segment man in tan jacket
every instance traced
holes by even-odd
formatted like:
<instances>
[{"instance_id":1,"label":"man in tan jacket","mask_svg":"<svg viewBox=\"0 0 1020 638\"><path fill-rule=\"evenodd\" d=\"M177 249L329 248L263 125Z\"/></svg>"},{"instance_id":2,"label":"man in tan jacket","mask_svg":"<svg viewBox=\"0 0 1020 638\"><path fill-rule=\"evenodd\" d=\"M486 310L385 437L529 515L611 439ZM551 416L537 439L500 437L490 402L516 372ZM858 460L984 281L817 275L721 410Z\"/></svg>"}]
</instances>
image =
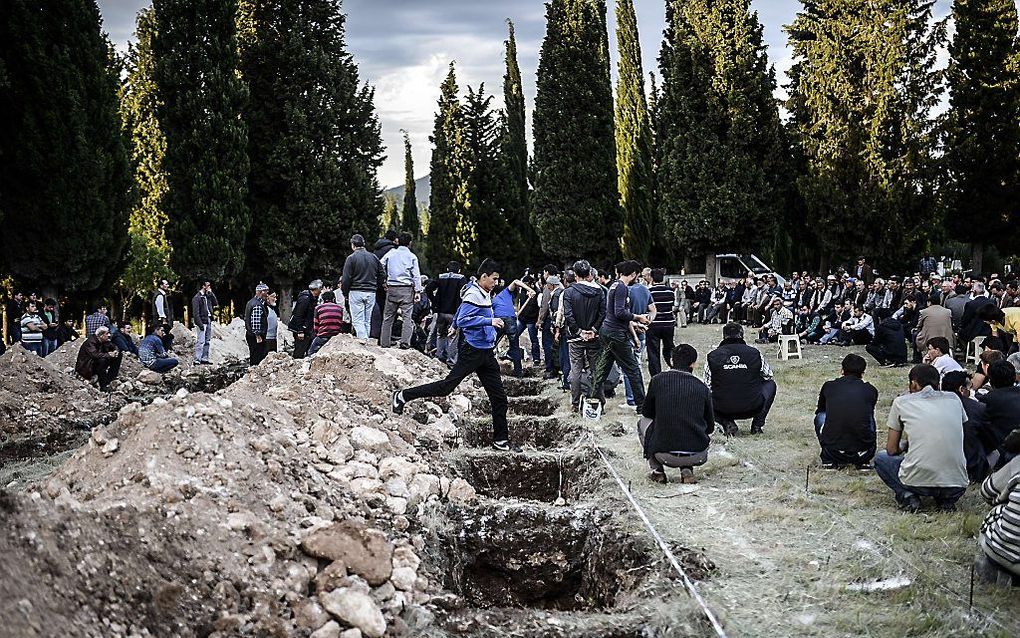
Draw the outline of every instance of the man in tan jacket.
<instances>
[{"instance_id":1,"label":"man in tan jacket","mask_svg":"<svg viewBox=\"0 0 1020 638\"><path fill-rule=\"evenodd\" d=\"M919 313L915 343L918 351L924 352L927 347L927 343L934 337L943 337L947 339L951 347L955 348L955 336L952 323L952 312L941 304L937 299L933 298L930 305Z\"/></svg>"}]
</instances>

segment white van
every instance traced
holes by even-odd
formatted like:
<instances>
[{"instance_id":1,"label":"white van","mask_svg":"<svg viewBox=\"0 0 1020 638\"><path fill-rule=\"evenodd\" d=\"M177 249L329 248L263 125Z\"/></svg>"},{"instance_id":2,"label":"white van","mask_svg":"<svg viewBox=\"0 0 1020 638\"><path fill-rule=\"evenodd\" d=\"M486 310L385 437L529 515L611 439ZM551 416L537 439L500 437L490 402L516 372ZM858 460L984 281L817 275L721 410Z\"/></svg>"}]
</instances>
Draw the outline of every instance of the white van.
<instances>
[{"instance_id":1,"label":"white van","mask_svg":"<svg viewBox=\"0 0 1020 638\"><path fill-rule=\"evenodd\" d=\"M746 278L750 272L756 277L770 275L774 276L781 287L787 281L763 261L755 255L751 254L742 255L736 254L718 254L716 258L716 267L715 280L708 282L714 287L719 283L738 282ZM671 281L678 281L686 279L691 287L696 286L699 281L707 278L704 273L689 274L683 273L679 275L671 275L667 278Z\"/></svg>"}]
</instances>

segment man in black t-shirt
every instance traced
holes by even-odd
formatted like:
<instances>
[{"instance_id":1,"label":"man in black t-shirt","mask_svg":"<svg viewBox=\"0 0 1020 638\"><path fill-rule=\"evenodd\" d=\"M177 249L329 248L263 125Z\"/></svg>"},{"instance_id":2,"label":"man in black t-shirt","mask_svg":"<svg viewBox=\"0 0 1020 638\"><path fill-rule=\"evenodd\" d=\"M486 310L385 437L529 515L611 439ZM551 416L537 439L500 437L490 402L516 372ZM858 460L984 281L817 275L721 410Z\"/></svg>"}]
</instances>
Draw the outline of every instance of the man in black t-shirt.
<instances>
[{"instance_id":1,"label":"man in black t-shirt","mask_svg":"<svg viewBox=\"0 0 1020 638\"><path fill-rule=\"evenodd\" d=\"M846 465L853 465L863 469L869 467L875 453L876 441L876 426L874 411L878 398L877 388L862 380L867 366L865 359L855 354L849 354L842 361L842 376L823 384L819 396L814 423L821 450L820 456L823 468L834 468Z\"/></svg>"}]
</instances>

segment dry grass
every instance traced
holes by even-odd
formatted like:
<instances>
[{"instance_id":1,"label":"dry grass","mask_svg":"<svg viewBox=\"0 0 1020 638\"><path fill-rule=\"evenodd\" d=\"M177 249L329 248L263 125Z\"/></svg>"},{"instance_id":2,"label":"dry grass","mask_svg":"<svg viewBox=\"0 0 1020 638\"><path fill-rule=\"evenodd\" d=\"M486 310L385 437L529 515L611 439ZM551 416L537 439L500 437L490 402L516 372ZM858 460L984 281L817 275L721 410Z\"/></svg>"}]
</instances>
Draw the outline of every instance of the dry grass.
<instances>
[{"instance_id":1,"label":"dry grass","mask_svg":"<svg viewBox=\"0 0 1020 638\"><path fill-rule=\"evenodd\" d=\"M812 422L819 387L838 374L839 362L849 350L863 354L863 348L808 347L803 361L777 362L776 346L761 346L775 369L779 393L763 437L745 435L731 440L715 437L710 462L700 472L701 482L694 491L653 484L645 478L646 468L633 432L632 415L614 406L596 429L598 444L617 453L613 462L661 533L682 546L702 548L720 569L701 587L710 604L725 618L730 635L965 636L1020 635L1020 595L976 584L973 611L968 604L971 565L977 553L976 534L987 508L973 487L961 501L958 513L899 513L891 493L874 473L821 470ZM884 422L893 398L905 390L906 370L872 367L865 377L881 391L877 414L880 447L884 445ZM680 334L698 349L701 359L719 340L719 326L687 328ZM853 592L846 586L899 576L910 578L911 585L890 591ZM619 427L613 421L624 424L625 437L610 435ZM808 491L804 489L806 471L810 473Z\"/></svg>"}]
</instances>

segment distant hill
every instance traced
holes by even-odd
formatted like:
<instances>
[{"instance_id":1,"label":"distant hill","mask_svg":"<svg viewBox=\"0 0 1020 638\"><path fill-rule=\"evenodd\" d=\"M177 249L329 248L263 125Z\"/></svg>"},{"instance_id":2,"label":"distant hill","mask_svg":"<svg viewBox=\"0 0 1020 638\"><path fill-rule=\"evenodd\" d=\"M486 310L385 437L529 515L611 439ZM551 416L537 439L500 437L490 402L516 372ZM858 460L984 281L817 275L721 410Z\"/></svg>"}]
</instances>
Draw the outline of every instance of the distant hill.
<instances>
[{"instance_id":1,"label":"distant hill","mask_svg":"<svg viewBox=\"0 0 1020 638\"><path fill-rule=\"evenodd\" d=\"M420 208L428 205L431 188L430 174L415 180L415 195ZM400 186L385 190L383 193L384 197L394 197L398 203L398 207L401 206L404 198L404 186L402 183Z\"/></svg>"}]
</instances>

